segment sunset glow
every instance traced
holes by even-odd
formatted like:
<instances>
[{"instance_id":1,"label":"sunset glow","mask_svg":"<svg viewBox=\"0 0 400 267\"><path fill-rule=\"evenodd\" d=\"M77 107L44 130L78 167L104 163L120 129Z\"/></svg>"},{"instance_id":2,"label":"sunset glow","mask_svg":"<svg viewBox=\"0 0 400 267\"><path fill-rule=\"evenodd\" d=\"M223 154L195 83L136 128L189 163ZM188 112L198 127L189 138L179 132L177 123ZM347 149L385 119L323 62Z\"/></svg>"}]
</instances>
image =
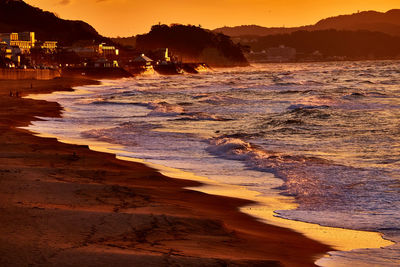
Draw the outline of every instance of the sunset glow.
<instances>
[{"instance_id":1,"label":"sunset glow","mask_svg":"<svg viewBox=\"0 0 400 267\"><path fill-rule=\"evenodd\" d=\"M400 0L70 0L0 0L0 266L218 266L314 266L329 267L352 266L400 266L400 89Z\"/></svg>"},{"instance_id":2,"label":"sunset glow","mask_svg":"<svg viewBox=\"0 0 400 267\"><path fill-rule=\"evenodd\" d=\"M319 20L328 17L343 14L349 14L367 10L385 11L400 7L399 0L344 0L320 1L304 0L300 1L294 0L275 1L267 0L223 0L219 1L201 0L173 0L169 1L157 0L149 1L107 0L28 0L26 2L48 11L54 12L62 18L86 21L98 30L100 34L113 37L118 36L129 36L141 33L148 32L151 26L159 22L168 24L175 23L201 25L206 28L213 29L218 27L254 24L271 27L298 26L313 24Z\"/></svg>"}]
</instances>

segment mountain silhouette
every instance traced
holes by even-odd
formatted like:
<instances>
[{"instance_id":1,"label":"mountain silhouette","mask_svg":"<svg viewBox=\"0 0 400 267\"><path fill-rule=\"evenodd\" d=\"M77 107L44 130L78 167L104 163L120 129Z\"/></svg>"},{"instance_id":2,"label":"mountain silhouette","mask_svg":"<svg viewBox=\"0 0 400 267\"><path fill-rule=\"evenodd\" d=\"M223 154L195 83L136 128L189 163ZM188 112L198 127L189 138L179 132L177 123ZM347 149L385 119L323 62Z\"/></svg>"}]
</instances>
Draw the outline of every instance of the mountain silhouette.
<instances>
[{"instance_id":1,"label":"mountain silhouette","mask_svg":"<svg viewBox=\"0 0 400 267\"><path fill-rule=\"evenodd\" d=\"M109 39L102 36L90 25L82 21L77 21L60 19L53 13L45 11L27 4L21 0L0 0L0 32L6 33L9 32L18 32L31 31L36 33L36 38L42 40L52 40L57 41L62 45L70 45L78 41L82 41L109 42Z\"/></svg>"},{"instance_id":2,"label":"mountain silhouette","mask_svg":"<svg viewBox=\"0 0 400 267\"><path fill-rule=\"evenodd\" d=\"M389 59L400 58L400 36L394 36L379 32L373 32L361 30L359 31L352 31L334 30L301 31L297 31L292 33L271 35L259 37L248 43L244 42L242 43L250 46L252 51L258 52L267 50L272 47L277 47L283 45L287 47L295 48L299 57L309 55L317 51L326 58L333 57L343 57L347 59Z\"/></svg>"},{"instance_id":3,"label":"mountain silhouette","mask_svg":"<svg viewBox=\"0 0 400 267\"><path fill-rule=\"evenodd\" d=\"M263 36L279 34L288 34L293 32L306 30L307 31L328 30L332 29L337 30L356 31L363 30L380 32L396 36L400 36L400 9L392 9L385 13L374 11L367 11L346 15L341 15L320 20L320 21L313 25L286 28L282 27L265 27L254 25L247 25L232 27L224 27L215 29L214 32L222 33L233 37L244 36Z\"/></svg>"}]
</instances>

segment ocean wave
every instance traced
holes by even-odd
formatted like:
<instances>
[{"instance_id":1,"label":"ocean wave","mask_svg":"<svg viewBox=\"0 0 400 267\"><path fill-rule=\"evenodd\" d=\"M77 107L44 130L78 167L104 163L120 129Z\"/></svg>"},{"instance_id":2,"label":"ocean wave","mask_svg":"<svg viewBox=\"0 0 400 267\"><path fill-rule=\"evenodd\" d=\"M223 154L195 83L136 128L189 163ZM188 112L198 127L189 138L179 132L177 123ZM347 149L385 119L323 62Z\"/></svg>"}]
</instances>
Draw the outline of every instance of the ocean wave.
<instances>
[{"instance_id":1,"label":"ocean wave","mask_svg":"<svg viewBox=\"0 0 400 267\"><path fill-rule=\"evenodd\" d=\"M278 86L293 86L300 85L304 85L303 83L299 82L287 82L275 81L274 84Z\"/></svg>"},{"instance_id":2,"label":"ocean wave","mask_svg":"<svg viewBox=\"0 0 400 267\"><path fill-rule=\"evenodd\" d=\"M191 96L193 99L199 99L206 98L210 95L209 94L203 93L199 94L195 94Z\"/></svg>"},{"instance_id":3,"label":"ocean wave","mask_svg":"<svg viewBox=\"0 0 400 267\"><path fill-rule=\"evenodd\" d=\"M276 93L281 94L299 94L306 95L313 94L317 92L316 90L308 89L301 90L297 89L293 89L291 90L285 90L279 91Z\"/></svg>"},{"instance_id":4,"label":"ocean wave","mask_svg":"<svg viewBox=\"0 0 400 267\"><path fill-rule=\"evenodd\" d=\"M363 80L365 81L360 81L359 84L376 84L374 82L367 80Z\"/></svg>"},{"instance_id":5,"label":"ocean wave","mask_svg":"<svg viewBox=\"0 0 400 267\"><path fill-rule=\"evenodd\" d=\"M94 129L80 133L83 138L88 138L95 139L102 142L112 143L115 141L114 138L110 137L108 133L103 129Z\"/></svg>"},{"instance_id":6,"label":"ocean wave","mask_svg":"<svg viewBox=\"0 0 400 267\"><path fill-rule=\"evenodd\" d=\"M196 95L195 98L200 99L199 102L204 103L215 105L218 105L223 103L227 103L231 104L234 103L238 103L243 102L243 100L238 98L227 96L209 95Z\"/></svg>"},{"instance_id":7,"label":"ocean wave","mask_svg":"<svg viewBox=\"0 0 400 267\"><path fill-rule=\"evenodd\" d=\"M389 80L384 80L379 82L380 84L387 85L398 85L399 82L398 79L393 79Z\"/></svg>"},{"instance_id":8,"label":"ocean wave","mask_svg":"<svg viewBox=\"0 0 400 267\"><path fill-rule=\"evenodd\" d=\"M97 100L92 102L89 104L100 105L139 105L139 103L129 102L110 101L106 100Z\"/></svg>"},{"instance_id":9,"label":"ocean wave","mask_svg":"<svg viewBox=\"0 0 400 267\"><path fill-rule=\"evenodd\" d=\"M324 83L319 81L313 80L308 80L304 82L303 81L303 85L324 85Z\"/></svg>"},{"instance_id":10,"label":"ocean wave","mask_svg":"<svg viewBox=\"0 0 400 267\"><path fill-rule=\"evenodd\" d=\"M175 120L192 121L228 121L232 119L226 118L222 116L211 114L204 112L195 112L193 113L186 113L180 114L183 116Z\"/></svg>"},{"instance_id":11,"label":"ocean wave","mask_svg":"<svg viewBox=\"0 0 400 267\"><path fill-rule=\"evenodd\" d=\"M355 92L350 94L349 94L342 97L344 99L349 100L354 99L366 97L364 96L366 95L360 92Z\"/></svg>"},{"instance_id":12,"label":"ocean wave","mask_svg":"<svg viewBox=\"0 0 400 267\"><path fill-rule=\"evenodd\" d=\"M153 110L147 115L152 116L174 116L179 115L184 113L185 111L183 107L179 105L173 104L167 103L169 102L162 101L160 102L156 101L154 102L150 102L146 105Z\"/></svg>"},{"instance_id":13,"label":"ocean wave","mask_svg":"<svg viewBox=\"0 0 400 267\"><path fill-rule=\"evenodd\" d=\"M313 121L318 120L325 120L331 118L331 111L329 110L330 106L324 105L312 105L296 104L288 107L288 112L277 120L284 123L282 124L295 124L293 123L299 124L298 120L301 121L305 124L309 124L309 125L313 124Z\"/></svg>"},{"instance_id":14,"label":"ocean wave","mask_svg":"<svg viewBox=\"0 0 400 267\"><path fill-rule=\"evenodd\" d=\"M303 93L303 91L297 90L285 90L283 91L278 91L278 94L296 94Z\"/></svg>"},{"instance_id":15,"label":"ocean wave","mask_svg":"<svg viewBox=\"0 0 400 267\"><path fill-rule=\"evenodd\" d=\"M379 170L371 169L362 169L344 165L319 157L303 155L288 154L274 151L269 151L262 147L245 141L240 139L221 136L210 141L210 145L207 149L208 153L227 159L243 161L249 169L274 173L279 178L283 179L283 185L278 188L285 195L295 196L300 205L300 209L309 210L330 210L334 207L337 211L338 209L373 210L390 208L387 199L382 199L376 198L377 195L384 194L388 195L389 193L385 191L386 186L383 182L388 178L383 177ZM396 192L392 192L390 197L396 199ZM371 203L369 199L375 199L376 203ZM381 175L381 179L377 179L377 175ZM356 180L355 181L355 177L360 177ZM368 188L374 189L369 191Z\"/></svg>"},{"instance_id":16,"label":"ocean wave","mask_svg":"<svg viewBox=\"0 0 400 267\"><path fill-rule=\"evenodd\" d=\"M313 109L327 109L330 107L326 105L310 105L298 104L294 104L292 105L291 105L286 109L291 110L297 111L296 110Z\"/></svg>"},{"instance_id":17,"label":"ocean wave","mask_svg":"<svg viewBox=\"0 0 400 267\"><path fill-rule=\"evenodd\" d=\"M220 137L210 141L210 145L206 150L211 154L228 159L244 161L248 168L260 171L272 172L284 181L283 186L279 188L285 194L290 195L294 195L300 198L307 196L321 197L326 194L323 189L327 186L321 186L321 181L311 172L307 174L306 168L315 170L321 166L328 166L333 164L330 161L322 158L314 157L310 157L299 155L289 155L266 150L260 147L240 139L234 138Z\"/></svg>"},{"instance_id":18,"label":"ocean wave","mask_svg":"<svg viewBox=\"0 0 400 267\"><path fill-rule=\"evenodd\" d=\"M256 166L259 167L264 164L259 165L259 160L271 160L271 165L268 165L268 169L269 168L274 165L274 162L278 164L283 162L290 163L298 162L299 163L311 162L321 164L328 164L331 162L322 158L294 155L288 155L272 151L268 151L259 146L250 143L238 138L222 137L212 139L210 142L210 146L206 149L213 154L225 157L229 157L231 159L247 159L254 160Z\"/></svg>"},{"instance_id":19,"label":"ocean wave","mask_svg":"<svg viewBox=\"0 0 400 267\"><path fill-rule=\"evenodd\" d=\"M91 103L91 104L98 105L120 105L124 106L125 105L129 106L130 105L146 107L151 110L148 116L173 116L184 113L184 109L182 106L184 105L175 104L171 104L164 101L143 102L119 101L101 100L97 100L92 102Z\"/></svg>"},{"instance_id":20,"label":"ocean wave","mask_svg":"<svg viewBox=\"0 0 400 267\"><path fill-rule=\"evenodd\" d=\"M99 141L105 142L127 146L135 146L141 143L138 138L152 132L152 130L161 126L154 124L139 122L125 122L115 127L99 129L94 129L86 131L81 132L81 136L84 138L91 138L95 139Z\"/></svg>"},{"instance_id":21,"label":"ocean wave","mask_svg":"<svg viewBox=\"0 0 400 267\"><path fill-rule=\"evenodd\" d=\"M366 95L379 98L384 98L389 97L387 94L380 92L370 92Z\"/></svg>"},{"instance_id":22,"label":"ocean wave","mask_svg":"<svg viewBox=\"0 0 400 267\"><path fill-rule=\"evenodd\" d=\"M251 144L244 141L240 139L234 138L218 138L211 141L211 146L207 148L207 151L215 155L221 156L225 158L232 159L237 159L244 160L249 159L253 156L255 156L255 148Z\"/></svg>"}]
</instances>

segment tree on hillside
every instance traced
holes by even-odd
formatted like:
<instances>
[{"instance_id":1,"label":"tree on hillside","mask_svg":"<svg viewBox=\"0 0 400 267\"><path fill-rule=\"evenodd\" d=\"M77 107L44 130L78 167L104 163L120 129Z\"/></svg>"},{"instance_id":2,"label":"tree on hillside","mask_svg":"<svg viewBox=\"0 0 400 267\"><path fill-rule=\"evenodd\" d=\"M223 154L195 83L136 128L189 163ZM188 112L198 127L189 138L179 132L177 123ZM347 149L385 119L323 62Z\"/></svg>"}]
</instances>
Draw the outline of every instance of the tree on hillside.
<instances>
[{"instance_id":1,"label":"tree on hillside","mask_svg":"<svg viewBox=\"0 0 400 267\"><path fill-rule=\"evenodd\" d=\"M144 51L154 50L162 48L169 48L171 52L180 58L196 60L197 61L205 61L210 64L215 65L248 65L247 61L243 54L241 45L235 45L228 36L210 31L194 25L189 25L173 24L169 26L164 24L161 24L152 26L151 31L147 34L137 36L136 41L136 49Z\"/></svg>"}]
</instances>

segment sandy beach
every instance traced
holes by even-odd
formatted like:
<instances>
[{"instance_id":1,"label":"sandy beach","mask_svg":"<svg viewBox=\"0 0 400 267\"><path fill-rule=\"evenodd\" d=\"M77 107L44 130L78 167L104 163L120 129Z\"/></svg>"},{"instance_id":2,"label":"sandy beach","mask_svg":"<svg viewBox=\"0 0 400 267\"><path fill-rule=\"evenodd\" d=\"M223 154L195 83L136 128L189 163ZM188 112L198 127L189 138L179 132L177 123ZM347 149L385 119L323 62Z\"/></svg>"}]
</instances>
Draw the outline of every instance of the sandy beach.
<instances>
[{"instance_id":1,"label":"sandy beach","mask_svg":"<svg viewBox=\"0 0 400 267\"><path fill-rule=\"evenodd\" d=\"M262 223L250 216L240 212L238 208L251 202L244 200L210 195L185 189L199 184L195 182L169 178L142 164L117 160L114 155L91 151L88 147L60 143L55 139L38 137L18 127L28 126L35 116L60 117L62 108L59 104L16 97L30 94L47 93L58 90L70 90L75 86L98 83L91 80L58 78L50 81L0 81L0 266L282 266L313 266L315 260L333 249L288 229Z\"/></svg>"}]
</instances>

